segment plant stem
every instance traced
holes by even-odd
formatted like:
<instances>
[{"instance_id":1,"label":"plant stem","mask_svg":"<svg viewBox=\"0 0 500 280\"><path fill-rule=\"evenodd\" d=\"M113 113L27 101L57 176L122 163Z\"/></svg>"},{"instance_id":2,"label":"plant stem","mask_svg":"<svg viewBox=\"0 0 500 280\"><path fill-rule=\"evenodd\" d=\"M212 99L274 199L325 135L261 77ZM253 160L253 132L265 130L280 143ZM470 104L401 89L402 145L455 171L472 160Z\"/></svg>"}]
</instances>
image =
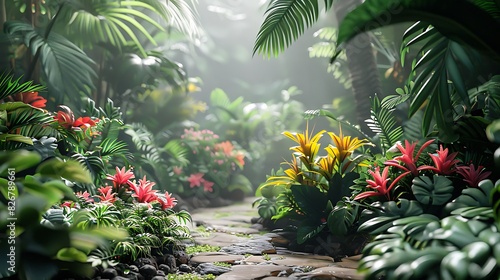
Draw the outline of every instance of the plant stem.
<instances>
[{"instance_id":1,"label":"plant stem","mask_svg":"<svg viewBox=\"0 0 500 280\"><path fill-rule=\"evenodd\" d=\"M3 25L7 20L6 11L5 0L0 0L0 31L3 30Z\"/></svg>"}]
</instances>

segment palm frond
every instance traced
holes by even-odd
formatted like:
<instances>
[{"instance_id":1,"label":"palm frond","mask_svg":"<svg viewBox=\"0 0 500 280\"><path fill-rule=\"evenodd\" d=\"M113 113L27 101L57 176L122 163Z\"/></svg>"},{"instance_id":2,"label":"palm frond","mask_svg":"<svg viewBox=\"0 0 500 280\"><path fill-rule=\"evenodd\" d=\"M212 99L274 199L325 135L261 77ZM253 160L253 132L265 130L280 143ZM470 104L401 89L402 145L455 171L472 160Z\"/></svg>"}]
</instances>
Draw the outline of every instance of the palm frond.
<instances>
[{"instance_id":1,"label":"palm frond","mask_svg":"<svg viewBox=\"0 0 500 280\"><path fill-rule=\"evenodd\" d=\"M366 120L368 127L375 133L379 135L381 144L381 149L384 153L394 145L402 138L403 132L402 127L397 125L394 115L391 113L395 110L382 107L378 97L374 96L372 100L371 119Z\"/></svg>"},{"instance_id":2,"label":"palm frond","mask_svg":"<svg viewBox=\"0 0 500 280\"><path fill-rule=\"evenodd\" d=\"M185 166L189 164L188 154L189 150L187 147L183 146L179 140L175 139L168 142L163 148L163 150L177 162L183 166Z\"/></svg>"},{"instance_id":3,"label":"palm frond","mask_svg":"<svg viewBox=\"0 0 500 280\"><path fill-rule=\"evenodd\" d=\"M319 5L319 0L278 0L271 1L265 13L266 17L259 30L253 49L253 54L266 54L269 58L271 55L276 56L290 45L301 35L304 33L305 29L313 25L318 20L320 8ZM325 8L330 9L333 1L325 1Z\"/></svg>"},{"instance_id":4,"label":"palm frond","mask_svg":"<svg viewBox=\"0 0 500 280\"><path fill-rule=\"evenodd\" d=\"M45 87L41 85L33 84L33 81L22 82L22 76L16 79L13 74L5 73L0 73L0 99L3 99L13 94L20 93L38 91L45 89Z\"/></svg>"},{"instance_id":5,"label":"palm frond","mask_svg":"<svg viewBox=\"0 0 500 280\"><path fill-rule=\"evenodd\" d=\"M175 0L164 1L154 0L138 0L148 4L154 8L166 21L185 34L192 38L195 38L201 35L202 32L200 26L197 13L195 7L197 1Z\"/></svg>"},{"instance_id":6,"label":"palm frond","mask_svg":"<svg viewBox=\"0 0 500 280\"><path fill-rule=\"evenodd\" d=\"M346 16L339 26L339 31L338 44L344 43L360 33L372 30L380 27L398 23L425 20L425 22L435 27L440 33L457 42L464 43L489 55L496 60L500 60L500 41L496 40L491 34L490 30L496 30L500 29L500 23L492 14L492 8L498 10L498 6L494 7L489 5L486 10L470 1L444 0L437 1L417 0L396 0L392 1L380 0L367 0L350 12ZM387 20L379 20L382 18L387 18ZM397 12L394 12L395 7L397 7ZM385 16L390 13L390 17Z\"/></svg>"},{"instance_id":7,"label":"palm frond","mask_svg":"<svg viewBox=\"0 0 500 280\"><path fill-rule=\"evenodd\" d=\"M446 142L456 140L456 134L452 129L455 112L451 108L458 104L462 104L467 108L471 108L470 97L467 91L465 81L470 73L474 73L475 69L475 63L480 60L478 53L466 45L461 45L443 36L432 27L422 29L411 28L405 34L403 38L403 43L402 52L406 52L409 48L418 43L424 43L419 52L420 54L416 59L413 69L417 74L414 79L414 85L411 89L413 98L411 102L409 112L410 116L420 109L427 102L422 129L424 134L429 132L432 118L436 121L437 127L440 132L440 139Z\"/></svg>"},{"instance_id":8,"label":"palm frond","mask_svg":"<svg viewBox=\"0 0 500 280\"><path fill-rule=\"evenodd\" d=\"M7 33L14 35L23 36L25 45L31 50L33 55L39 54L41 65L46 79L49 92L57 92L59 101L68 93L75 93L72 95L67 94L75 104L79 104L79 92L89 95L91 91L94 87L92 79L97 76L92 66L94 63L83 51L66 38L56 33L52 32L45 38L42 30L34 29L31 25L21 22L6 22L3 27Z\"/></svg>"},{"instance_id":9,"label":"palm frond","mask_svg":"<svg viewBox=\"0 0 500 280\"><path fill-rule=\"evenodd\" d=\"M164 30L160 24L141 10L152 12L157 14L159 11L145 1L67 1L67 8L64 12L66 17L69 21L68 28L76 31L74 32L86 40L90 38L94 38L95 42L85 42L87 43L108 42L119 48L126 45L130 39L138 49L141 56L145 57L146 53L138 37L139 33L156 46L156 42L143 25L146 22L160 30Z\"/></svg>"},{"instance_id":10,"label":"palm frond","mask_svg":"<svg viewBox=\"0 0 500 280\"><path fill-rule=\"evenodd\" d=\"M124 158L125 160L133 158L132 157L132 155L128 149L127 144L124 142L116 139L106 138L100 143L101 151L100 149L101 156L105 157L109 157L118 156Z\"/></svg>"}]
</instances>

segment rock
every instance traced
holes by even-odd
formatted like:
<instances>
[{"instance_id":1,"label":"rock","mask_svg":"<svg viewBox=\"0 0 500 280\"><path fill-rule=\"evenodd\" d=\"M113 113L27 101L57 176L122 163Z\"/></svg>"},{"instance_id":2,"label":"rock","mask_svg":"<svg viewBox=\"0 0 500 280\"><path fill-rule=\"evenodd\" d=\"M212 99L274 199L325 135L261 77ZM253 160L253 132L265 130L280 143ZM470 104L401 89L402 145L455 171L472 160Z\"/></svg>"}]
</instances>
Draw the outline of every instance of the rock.
<instances>
[{"instance_id":1,"label":"rock","mask_svg":"<svg viewBox=\"0 0 500 280\"><path fill-rule=\"evenodd\" d=\"M156 268L153 265L147 264L140 267L139 271L141 275L145 277L146 279L150 279L156 276L157 272Z\"/></svg>"},{"instance_id":2,"label":"rock","mask_svg":"<svg viewBox=\"0 0 500 280\"><path fill-rule=\"evenodd\" d=\"M118 272L113 268L105 268L101 274L101 278L111 279L117 276L118 276Z\"/></svg>"},{"instance_id":3,"label":"rock","mask_svg":"<svg viewBox=\"0 0 500 280\"><path fill-rule=\"evenodd\" d=\"M221 252L206 252L204 253L199 253L193 256L190 261L195 266L202 263L206 263L223 262L231 264L233 264L244 259L244 256L238 255L233 255Z\"/></svg>"},{"instance_id":4,"label":"rock","mask_svg":"<svg viewBox=\"0 0 500 280\"><path fill-rule=\"evenodd\" d=\"M164 276L162 277L166 276L165 272L161 270L157 270L157 275L155 276Z\"/></svg>"},{"instance_id":5,"label":"rock","mask_svg":"<svg viewBox=\"0 0 500 280\"><path fill-rule=\"evenodd\" d=\"M196 267L195 271L202 275L212 274L217 276L227 272L231 271L231 268L219 266L215 265L211 263L202 263Z\"/></svg>"},{"instance_id":6,"label":"rock","mask_svg":"<svg viewBox=\"0 0 500 280\"><path fill-rule=\"evenodd\" d=\"M183 264L187 264L189 261L189 256L183 251L174 251L174 256L178 265Z\"/></svg>"},{"instance_id":7,"label":"rock","mask_svg":"<svg viewBox=\"0 0 500 280\"><path fill-rule=\"evenodd\" d=\"M254 255L269 254L273 254L277 252L274 246L266 240L262 239L253 239L246 242L234 244L226 247L222 247L220 251L232 254L241 255L251 254Z\"/></svg>"},{"instance_id":8,"label":"rock","mask_svg":"<svg viewBox=\"0 0 500 280\"><path fill-rule=\"evenodd\" d=\"M161 271L165 274L169 274L171 271L175 271L176 270L172 270L168 265L164 264L160 264L159 267L159 271L157 273L160 271Z\"/></svg>"},{"instance_id":9,"label":"rock","mask_svg":"<svg viewBox=\"0 0 500 280\"><path fill-rule=\"evenodd\" d=\"M169 266L170 267L170 271L175 271L177 268L176 258L172 255L167 255L165 259L165 265Z\"/></svg>"},{"instance_id":10,"label":"rock","mask_svg":"<svg viewBox=\"0 0 500 280\"><path fill-rule=\"evenodd\" d=\"M140 268L141 267L145 265L152 265L152 266L156 267L156 263L154 263L152 259L148 258L139 258L134 262L134 266L135 265Z\"/></svg>"},{"instance_id":11,"label":"rock","mask_svg":"<svg viewBox=\"0 0 500 280\"><path fill-rule=\"evenodd\" d=\"M137 275L137 274L141 275L139 273L131 272L127 274L123 277L126 279L133 280L139 280L138 276ZM141 276L142 278L140 279L145 279Z\"/></svg>"},{"instance_id":12,"label":"rock","mask_svg":"<svg viewBox=\"0 0 500 280\"><path fill-rule=\"evenodd\" d=\"M128 280L130 279L122 276L116 276L113 278L110 279L113 280Z\"/></svg>"},{"instance_id":13,"label":"rock","mask_svg":"<svg viewBox=\"0 0 500 280\"><path fill-rule=\"evenodd\" d=\"M192 271L191 267L186 264L181 264L179 267L179 271L187 273L191 273Z\"/></svg>"},{"instance_id":14,"label":"rock","mask_svg":"<svg viewBox=\"0 0 500 280\"><path fill-rule=\"evenodd\" d=\"M135 272L139 272L139 268L135 265L130 265L129 268L130 271Z\"/></svg>"},{"instance_id":15,"label":"rock","mask_svg":"<svg viewBox=\"0 0 500 280\"><path fill-rule=\"evenodd\" d=\"M153 276L155 277L151 278L151 280L165 280L165 276Z\"/></svg>"}]
</instances>

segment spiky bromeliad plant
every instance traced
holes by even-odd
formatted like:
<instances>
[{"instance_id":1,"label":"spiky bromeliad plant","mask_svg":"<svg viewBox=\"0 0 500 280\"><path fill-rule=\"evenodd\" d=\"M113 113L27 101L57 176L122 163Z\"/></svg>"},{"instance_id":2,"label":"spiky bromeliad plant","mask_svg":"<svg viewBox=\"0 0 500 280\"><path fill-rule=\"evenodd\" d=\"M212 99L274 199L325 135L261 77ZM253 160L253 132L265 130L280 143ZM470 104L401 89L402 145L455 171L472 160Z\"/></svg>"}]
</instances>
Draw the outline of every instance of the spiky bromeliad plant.
<instances>
[{"instance_id":1,"label":"spiky bromeliad plant","mask_svg":"<svg viewBox=\"0 0 500 280\"><path fill-rule=\"evenodd\" d=\"M73 276L78 275L88 277L92 276L93 272L91 257L93 250L98 249L105 251L110 249L110 240L120 240L126 237L125 232L112 227L105 227L83 230L75 224L68 223L68 218L61 209L52 208L64 199L77 199L71 189L61 180L61 176L67 180L85 182L91 182L89 174L78 163L70 161L62 162L57 159L48 160L39 165L41 157L38 153L26 151L22 150L0 153L0 160L3 164L0 170L0 214L2 218L0 224L1 239L0 250L8 259L0 264L0 276L5 277L13 276L19 279L50 279L61 273L69 272ZM32 173L31 167L37 168Z\"/></svg>"},{"instance_id":2,"label":"spiky bromeliad plant","mask_svg":"<svg viewBox=\"0 0 500 280\"><path fill-rule=\"evenodd\" d=\"M184 210L177 212L172 209L178 201L167 192L161 194L153 188L156 183L148 181L145 177L137 181L133 180L135 176L132 171L116 167L116 174L106 176L112 182L112 186L106 186L98 189L98 194L91 199L85 199L88 194L76 194L84 199L75 204L62 203L62 207L69 213L80 207L84 210L73 216L72 222L84 229L100 228L104 226L111 226L125 229L129 235L125 240L118 240L112 244L111 257L115 259L119 257L118 261L133 261L140 257L146 257L168 253L172 253L172 250L179 248L182 240L190 239L189 230L186 225L191 219L189 213Z\"/></svg>"},{"instance_id":3,"label":"spiky bromeliad plant","mask_svg":"<svg viewBox=\"0 0 500 280\"><path fill-rule=\"evenodd\" d=\"M265 219L279 220L284 219L291 221L297 233L297 241L300 245L326 229L336 235L343 236L351 230L353 224L357 219L357 208L345 203L341 198L350 196L350 187L358 176L357 172L363 166L362 161L366 158L364 154L355 154L356 150L367 145L372 145L366 140L361 140L356 137L346 136L341 131L338 135L332 132L328 133L332 141L324 150L327 154L323 156L318 155L320 148L320 138L327 132L323 130L313 135L307 130L303 133L295 133L287 132L283 134L299 145L290 148L293 152L291 162L285 162L290 167L285 170L281 169L268 177L267 181L258 188L257 194L263 196L253 203L258 204L259 214Z\"/></svg>"}]
</instances>

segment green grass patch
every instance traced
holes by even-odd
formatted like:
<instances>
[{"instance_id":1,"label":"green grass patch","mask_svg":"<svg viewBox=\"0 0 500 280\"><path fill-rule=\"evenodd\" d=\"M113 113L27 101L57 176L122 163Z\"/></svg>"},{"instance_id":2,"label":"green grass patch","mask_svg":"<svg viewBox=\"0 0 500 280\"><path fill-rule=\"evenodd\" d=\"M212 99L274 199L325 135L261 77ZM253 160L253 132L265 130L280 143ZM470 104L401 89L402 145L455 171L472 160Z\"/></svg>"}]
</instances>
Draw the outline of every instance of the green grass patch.
<instances>
[{"instance_id":1,"label":"green grass patch","mask_svg":"<svg viewBox=\"0 0 500 280\"><path fill-rule=\"evenodd\" d=\"M190 246L186 247L185 252L188 254L192 254L206 252L217 252L222 248L218 246L204 245L196 245L194 246Z\"/></svg>"},{"instance_id":2,"label":"green grass patch","mask_svg":"<svg viewBox=\"0 0 500 280\"><path fill-rule=\"evenodd\" d=\"M169 274L166 279L171 280L214 280L216 277L214 275L210 274L205 275L189 274Z\"/></svg>"},{"instance_id":3,"label":"green grass patch","mask_svg":"<svg viewBox=\"0 0 500 280\"><path fill-rule=\"evenodd\" d=\"M230 263L224 262L214 262L213 264L217 266L230 268L232 265Z\"/></svg>"}]
</instances>

